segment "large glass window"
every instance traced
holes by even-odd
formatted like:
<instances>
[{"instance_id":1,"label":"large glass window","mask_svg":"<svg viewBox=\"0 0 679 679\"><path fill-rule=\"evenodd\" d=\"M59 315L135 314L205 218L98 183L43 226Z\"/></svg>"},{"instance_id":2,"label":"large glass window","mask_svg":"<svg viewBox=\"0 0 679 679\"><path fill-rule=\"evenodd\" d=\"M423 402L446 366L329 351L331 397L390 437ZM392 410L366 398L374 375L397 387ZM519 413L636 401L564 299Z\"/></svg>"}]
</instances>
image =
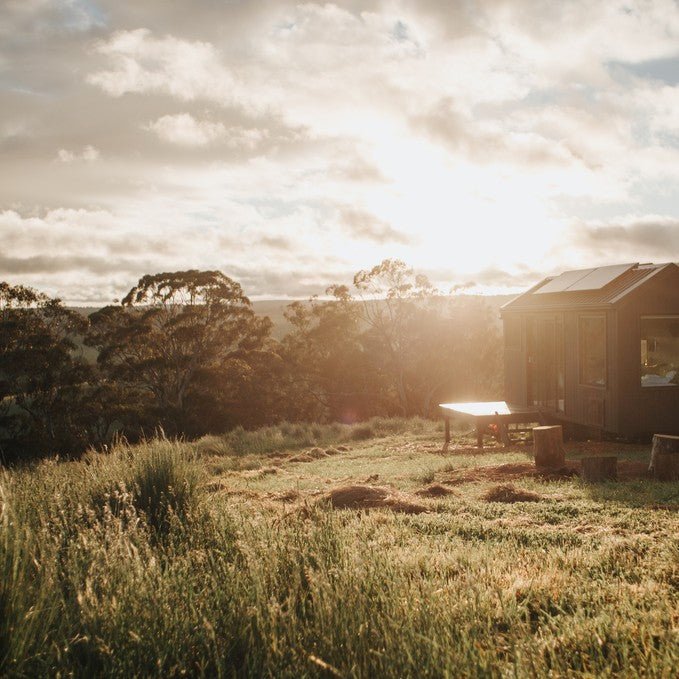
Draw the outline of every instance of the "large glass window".
<instances>
[{"instance_id":1,"label":"large glass window","mask_svg":"<svg viewBox=\"0 0 679 679\"><path fill-rule=\"evenodd\" d=\"M605 386L606 380L605 339L605 316L584 316L579 318L579 357L580 383L595 386Z\"/></svg>"},{"instance_id":2,"label":"large glass window","mask_svg":"<svg viewBox=\"0 0 679 679\"><path fill-rule=\"evenodd\" d=\"M679 316L655 316L653 317L642 317L640 322L641 336L641 385L645 387L654 386L679 386Z\"/></svg>"}]
</instances>

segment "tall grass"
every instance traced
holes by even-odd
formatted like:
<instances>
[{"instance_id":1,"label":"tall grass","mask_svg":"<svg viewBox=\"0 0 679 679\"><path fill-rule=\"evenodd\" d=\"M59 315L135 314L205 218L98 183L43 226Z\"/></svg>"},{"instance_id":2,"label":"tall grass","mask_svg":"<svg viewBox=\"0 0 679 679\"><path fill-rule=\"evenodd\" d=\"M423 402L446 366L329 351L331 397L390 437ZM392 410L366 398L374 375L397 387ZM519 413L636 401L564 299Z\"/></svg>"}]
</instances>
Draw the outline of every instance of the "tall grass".
<instances>
[{"instance_id":1,"label":"tall grass","mask_svg":"<svg viewBox=\"0 0 679 679\"><path fill-rule=\"evenodd\" d=\"M22 525L15 513L5 474L0 479L0 673L10 666L22 666L40 653L48 640L56 622L56 611L51 604L51 580L49 571L50 561L30 529Z\"/></svg>"},{"instance_id":2,"label":"tall grass","mask_svg":"<svg viewBox=\"0 0 679 679\"><path fill-rule=\"evenodd\" d=\"M449 511L415 516L337 512L320 505L284 515L221 495L206 496L188 444L158 440L65 464L46 464L0 476L0 674L11 676L274 676L278 677L601 676L622 675L673 676L679 661L676 612L679 601L679 548L664 535L674 516L580 500L578 504L499 507L452 498ZM597 528L610 525L610 533L556 529L556 522L577 520Z\"/></svg>"},{"instance_id":3,"label":"tall grass","mask_svg":"<svg viewBox=\"0 0 679 679\"><path fill-rule=\"evenodd\" d=\"M353 424L334 423L325 425L302 423L284 423L251 431L238 427L223 436L206 436L198 440L195 445L197 452L202 455L242 456L249 455L264 455L276 452L297 450L307 447L348 443L407 432L420 434L435 431L438 427L438 423L419 418L395 418L375 417L365 422Z\"/></svg>"}]
</instances>

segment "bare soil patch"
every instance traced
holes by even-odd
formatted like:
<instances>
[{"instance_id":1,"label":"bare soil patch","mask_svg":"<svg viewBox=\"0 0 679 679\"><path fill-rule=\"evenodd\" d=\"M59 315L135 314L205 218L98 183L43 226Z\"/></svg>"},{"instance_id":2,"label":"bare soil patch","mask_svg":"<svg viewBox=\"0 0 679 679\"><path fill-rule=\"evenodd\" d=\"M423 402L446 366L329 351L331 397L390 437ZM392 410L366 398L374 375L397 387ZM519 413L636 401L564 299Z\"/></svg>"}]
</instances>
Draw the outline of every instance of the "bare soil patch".
<instances>
[{"instance_id":1,"label":"bare soil patch","mask_svg":"<svg viewBox=\"0 0 679 679\"><path fill-rule=\"evenodd\" d=\"M489 489L482 497L487 502L513 503L522 502L538 502L543 500L544 498L538 494L533 492L517 488L512 484L500 484Z\"/></svg>"},{"instance_id":2,"label":"bare soil patch","mask_svg":"<svg viewBox=\"0 0 679 679\"><path fill-rule=\"evenodd\" d=\"M423 497L441 497L453 494L455 493L452 490L441 484L435 483L430 485L415 492L416 495Z\"/></svg>"},{"instance_id":3,"label":"bare soil patch","mask_svg":"<svg viewBox=\"0 0 679 679\"><path fill-rule=\"evenodd\" d=\"M525 478L535 478L548 481L553 480L557 481L579 476L581 467L580 462L576 460L569 460L563 467L556 469L539 469L529 462L466 468L453 471L451 476L441 481L446 485L458 485L471 482L490 481L507 481ZM647 462L618 460L618 480L631 480L649 477Z\"/></svg>"},{"instance_id":4,"label":"bare soil patch","mask_svg":"<svg viewBox=\"0 0 679 679\"><path fill-rule=\"evenodd\" d=\"M455 485L472 482L483 481L504 481L525 478L538 478L550 480L556 480L570 478L578 475L579 463L575 462L569 462L561 469L537 469L533 463L509 463L505 464L479 467L463 468L454 471L451 476L442 482L447 485Z\"/></svg>"},{"instance_id":5,"label":"bare soil patch","mask_svg":"<svg viewBox=\"0 0 679 679\"><path fill-rule=\"evenodd\" d=\"M385 508L395 512L401 512L411 514L416 514L428 511L427 507L412 501L406 496L386 487L366 485L349 485L333 489L323 497L323 502L328 502L335 509L350 509L361 510Z\"/></svg>"},{"instance_id":6,"label":"bare soil patch","mask_svg":"<svg viewBox=\"0 0 679 679\"><path fill-rule=\"evenodd\" d=\"M293 455L287 458L287 462L310 462L340 454L348 449L342 445L337 447L330 447L326 449L315 447Z\"/></svg>"}]
</instances>

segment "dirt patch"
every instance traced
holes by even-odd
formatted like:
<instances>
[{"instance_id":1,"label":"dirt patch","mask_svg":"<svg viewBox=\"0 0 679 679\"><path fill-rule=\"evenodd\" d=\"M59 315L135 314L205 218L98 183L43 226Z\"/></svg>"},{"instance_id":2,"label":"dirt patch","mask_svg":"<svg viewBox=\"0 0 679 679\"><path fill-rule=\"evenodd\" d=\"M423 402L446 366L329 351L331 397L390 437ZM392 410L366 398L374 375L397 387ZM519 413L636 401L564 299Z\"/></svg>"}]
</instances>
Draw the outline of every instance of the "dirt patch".
<instances>
[{"instance_id":1,"label":"dirt patch","mask_svg":"<svg viewBox=\"0 0 679 679\"><path fill-rule=\"evenodd\" d=\"M392 511L412 514L416 514L428 511L426 507L412 501L406 496L395 492L390 488L366 485L349 485L333 489L323 497L323 501L328 503L335 509L354 509L358 510L386 508Z\"/></svg>"},{"instance_id":2,"label":"dirt patch","mask_svg":"<svg viewBox=\"0 0 679 679\"><path fill-rule=\"evenodd\" d=\"M306 453L300 453L287 458L287 462L313 462L316 458L312 457Z\"/></svg>"},{"instance_id":3,"label":"dirt patch","mask_svg":"<svg viewBox=\"0 0 679 679\"><path fill-rule=\"evenodd\" d=\"M564 467L556 469L538 469L531 463L510 463L502 465L498 465L479 467L462 468L454 471L450 477L442 481L446 485L457 485L465 483L480 481L505 481L523 478L536 478L544 480L560 480L570 478L579 475L579 462L568 462Z\"/></svg>"},{"instance_id":4,"label":"dirt patch","mask_svg":"<svg viewBox=\"0 0 679 679\"><path fill-rule=\"evenodd\" d=\"M534 478L549 481L557 481L579 476L581 467L580 460L569 460L564 467L556 469L538 469L531 462L521 463L511 463L500 465L478 467L462 468L453 471L450 476L441 482L446 485L453 486L471 482L488 481L508 481L526 478ZM649 478L648 464L644 462L618 460L618 480L627 480Z\"/></svg>"},{"instance_id":5,"label":"dirt patch","mask_svg":"<svg viewBox=\"0 0 679 679\"><path fill-rule=\"evenodd\" d=\"M332 448L325 450L319 447L315 447L294 455L287 459L288 462L310 462L329 457L340 452L339 450Z\"/></svg>"},{"instance_id":6,"label":"dirt patch","mask_svg":"<svg viewBox=\"0 0 679 679\"><path fill-rule=\"evenodd\" d=\"M514 503L521 502L538 502L544 499L537 493L517 488L511 484L500 484L488 490L482 497L486 502Z\"/></svg>"},{"instance_id":7,"label":"dirt patch","mask_svg":"<svg viewBox=\"0 0 679 679\"><path fill-rule=\"evenodd\" d=\"M441 497L453 494L453 491L441 484L436 483L430 485L415 492L416 495L423 497Z\"/></svg>"}]
</instances>

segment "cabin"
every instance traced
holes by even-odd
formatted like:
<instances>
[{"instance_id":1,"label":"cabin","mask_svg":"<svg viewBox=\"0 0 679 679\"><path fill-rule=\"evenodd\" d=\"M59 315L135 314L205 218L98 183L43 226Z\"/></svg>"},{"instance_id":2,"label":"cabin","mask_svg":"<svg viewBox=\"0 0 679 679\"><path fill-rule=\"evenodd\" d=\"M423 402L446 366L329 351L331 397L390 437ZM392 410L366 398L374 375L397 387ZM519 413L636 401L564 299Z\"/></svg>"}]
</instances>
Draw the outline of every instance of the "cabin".
<instances>
[{"instance_id":1,"label":"cabin","mask_svg":"<svg viewBox=\"0 0 679 679\"><path fill-rule=\"evenodd\" d=\"M505 367L505 398L508 403L537 409L550 421L576 425L628 437L658 433L679 434L679 266L673 263L659 264L632 263L570 271L543 280L500 308L504 331Z\"/></svg>"}]
</instances>

